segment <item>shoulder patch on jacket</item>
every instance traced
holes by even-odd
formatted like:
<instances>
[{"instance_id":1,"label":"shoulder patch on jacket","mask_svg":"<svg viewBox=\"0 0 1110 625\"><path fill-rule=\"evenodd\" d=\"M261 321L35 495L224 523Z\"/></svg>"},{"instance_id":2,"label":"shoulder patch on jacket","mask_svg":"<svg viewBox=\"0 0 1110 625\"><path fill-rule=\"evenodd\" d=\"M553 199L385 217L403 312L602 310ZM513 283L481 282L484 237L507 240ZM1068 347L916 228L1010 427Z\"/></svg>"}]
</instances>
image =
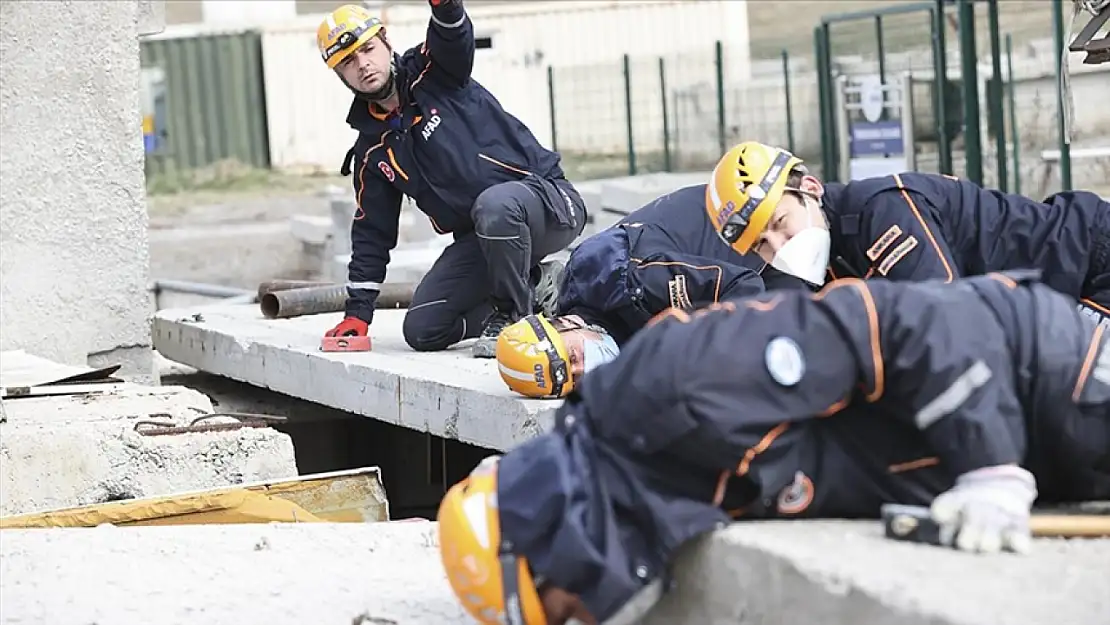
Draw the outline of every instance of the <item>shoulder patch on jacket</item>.
<instances>
[{"instance_id":1,"label":"shoulder patch on jacket","mask_svg":"<svg viewBox=\"0 0 1110 625\"><path fill-rule=\"evenodd\" d=\"M896 223L886 230L881 236L876 239L866 252L866 254L870 261L874 262L887 250L902 233L902 229Z\"/></svg>"},{"instance_id":2,"label":"shoulder patch on jacket","mask_svg":"<svg viewBox=\"0 0 1110 625\"><path fill-rule=\"evenodd\" d=\"M886 276L892 268L914 249L918 244L918 239L911 235L893 249L887 257L878 265L878 270L881 275Z\"/></svg>"},{"instance_id":3,"label":"shoulder patch on jacket","mask_svg":"<svg viewBox=\"0 0 1110 625\"><path fill-rule=\"evenodd\" d=\"M692 309L692 303L689 297L686 281L686 276L679 274L668 282L669 298L669 302L671 307L687 310Z\"/></svg>"}]
</instances>

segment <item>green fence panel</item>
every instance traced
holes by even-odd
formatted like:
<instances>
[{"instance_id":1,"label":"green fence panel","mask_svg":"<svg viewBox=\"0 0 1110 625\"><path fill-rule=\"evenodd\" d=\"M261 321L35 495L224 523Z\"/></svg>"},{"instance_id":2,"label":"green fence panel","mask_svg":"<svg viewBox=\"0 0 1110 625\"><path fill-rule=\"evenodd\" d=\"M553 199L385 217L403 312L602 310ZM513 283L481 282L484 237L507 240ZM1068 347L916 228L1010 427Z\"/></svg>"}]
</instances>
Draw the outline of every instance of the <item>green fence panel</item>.
<instances>
[{"instance_id":1,"label":"green fence panel","mask_svg":"<svg viewBox=\"0 0 1110 625\"><path fill-rule=\"evenodd\" d=\"M157 123L162 131L157 149L147 152L147 175L202 168L223 161L233 161L256 168L270 167L262 63L261 34L248 31L142 41L141 64L144 69L159 68L163 71L165 104L158 114L165 116Z\"/></svg>"}]
</instances>

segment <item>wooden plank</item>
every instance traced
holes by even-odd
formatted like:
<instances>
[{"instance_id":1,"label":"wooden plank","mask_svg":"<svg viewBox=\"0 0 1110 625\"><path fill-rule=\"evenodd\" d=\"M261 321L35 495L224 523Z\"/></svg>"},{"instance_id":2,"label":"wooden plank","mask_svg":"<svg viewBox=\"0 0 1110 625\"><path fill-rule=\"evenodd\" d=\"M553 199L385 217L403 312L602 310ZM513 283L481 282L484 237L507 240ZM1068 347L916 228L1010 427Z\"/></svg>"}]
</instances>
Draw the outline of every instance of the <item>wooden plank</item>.
<instances>
[{"instance_id":1,"label":"wooden plank","mask_svg":"<svg viewBox=\"0 0 1110 625\"><path fill-rule=\"evenodd\" d=\"M122 525L175 525L266 522L267 514L258 514L259 503L278 502L277 508L270 506L270 512L279 511L283 517L305 518L305 511L316 521L353 523L389 521L388 503L378 467L365 467L360 469L314 474L201 491L193 491L157 497L119 501L0 518L0 528L55 527L88 527L107 522ZM254 515L243 509L238 516L223 511L241 507L247 501L254 502Z\"/></svg>"}]
</instances>

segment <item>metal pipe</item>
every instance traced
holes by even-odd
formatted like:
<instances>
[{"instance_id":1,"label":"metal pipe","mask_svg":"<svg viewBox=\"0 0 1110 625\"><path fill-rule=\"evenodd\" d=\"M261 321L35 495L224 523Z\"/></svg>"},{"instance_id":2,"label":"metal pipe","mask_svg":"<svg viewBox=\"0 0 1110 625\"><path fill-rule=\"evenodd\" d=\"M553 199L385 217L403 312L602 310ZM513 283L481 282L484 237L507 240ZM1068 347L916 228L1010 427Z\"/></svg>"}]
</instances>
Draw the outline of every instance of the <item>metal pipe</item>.
<instances>
[{"instance_id":1,"label":"metal pipe","mask_svg":"<svg viewBox=\"0 0 1110 625\"><path fill-rule=\"evenodd\" d=\"M1012 36L1008 33L1005 38L1007 62L1007 91L1010 115L1010 131L1012 146L1013 172L1013 193L1021 194L1020 143L1018 133L1017 112L1015 100L1016 83L1014 81L1012 55Z\"/></svg>"},{"instance_id":2,"label":"metal pipe","mask_svg":"<svg viewBox=\"0 0 1110 625\"><path fill-rule=\"evenodd\" d=\"M840 103L840 98L835 86L833 76L833 54L832 50L830 26L826 23L822 25L823 33L822 42L829 98L827 104L829 108L828 115L830 126L829 130L831 139L830 152L832 159L832 178L826 173L826 181L839 182L842 174L849 178L847 163L841 163L839 145L841 132L848 132L847 128L838 128L838 121L839 117L836 108Z\"/></svg>"},{"instance_id":3,"label":"metal pipe","mask_svg":"<svg viewBox=\"0 0 1110 625\"><path fill-rule=\"evenodd\" d=\"M558 153L556 103L554 69L549 65L547 69L548 94L551 134L551 150Z\"/></svg>"},{"instance_id":4,"label":"metal pipe","mask_svg":"<svg viewBox=\"0 0 1110 625\"><path fill-rule=\"evenodd\" d=\"M1003 81L1001 65L1001 46L1000 41L998 0L988 0L988 13L989 33L992 67L991 83L996 87L993 91L994 96L989 98L989 106L990 116L994 117L998 184L998 189L1004 192L1008 191L1008 181L1005 116L1003 101Z\"/></svg>"},{"instance_id":5,"label":"metal pipe","mask_svg":"<svg viewBox=\"0 0 1110 625\"><path fill-rule=\"evenodd\" d=\"M670 130L668 116L668 102L666 80L666 60L661 56L658 60L659 86L660 84L663 143L664 170L671 173L673 170L670 135Z\"/></svg>"},{"instance_id":6,"label":"metal pipe","mask_svg":"<svg viewBox=\"0 0 1110 625\"><path fill-rule=\"evenodd\" d=\"M626 130L628 170L629 176L635 176L637 171L636 154L634 139L634 131L633 110L631 86L631 77L630 56L624 53L622 62L625 104Z\"/></svg>"},{"instance_id":7,"label":"metal pipe","mask_svg":"<svg viewBox=\"0 0 1110 625\"><path fill-rule=\"evenodd\" d=\"M1070 145L1065 117L1067 104L1064 95L1064 73L1067 69L1065 49L1062 0L1053 0L1054 49L1057 53L1056 58L1056 86L1058 142L1060 153L1060 168L1061 190L1069 192L1072 188Z\"/></svg>"},{"instance_id":8,"label":"metal pipe","mask_svg":"<svg viewBox=\"0 0 1110 625\"><path fill-rule=\"evenodd\" d=\"M820 19L822 24L831 24L841 22L846 22L872 18L876 16L889 16L930 10L933 5L928 2L919 2L915 3L898 3L874 9L856 11L824 16ZM943 3L948 0L938 0Z\"/></svg>"},{"instance_id":9,"label":"metal pipe","mask_svg":"<svg viewBox=\"0 0 1110 625\"><path fill-rule=\"evenodd\" d=\"M967 179L979 185L983 184L982 152L981 141L979 92L974 7L972 0L957 0L960 36L961 78L963 90L965 165L965 174Z\"/></svg>"},{"instance_id":10,"label":"metal pipe","mask_svg":"<svg viewBox=\"0 0 1110 625\"><path fill-rule=\"evenodd\" d=\"M784 84L785 112L786 117L788 148L791 153L795 153L795 138L793 124L790 75L790 67L789 54L787 50L783 49L781 53Z\"/></svg>"},{"instance_id":11,"label":"metal pipe","mask_svg":"<svg viewBox=\"0 0 1110 625\"><path fill-rule=\"evenodd\" d=\"M250 290L221 285L177 280L158 279L151 282L150 289L156 296L163 292L172 292L198 295L216 298L231 298L251 294Z\"/></svg>"},{"instance_id":12,"label":"metal pipe","mask_svg":"<svg viewBox=\"0 0 1110 625\"><path fill-rule=\"evenodd\" d=\"M337 283L327 281L293 280L289 279L277 279L260 283L257 292L257 297L260 299L268 293L287 290L315 287L330 286Z\"/></svg>"},{"instance_id":13,"label":"metal pipe","mask_svg":"<svg viewBox=\"0 0 1110 625\"><path fill-rule=\"evenodd\" d=\"M267 293L260 299L260 308L265 318L274 319L343 311L348 297L346 284L335 284L328 286L303 288L275 291ZM416 283L385 283L382 287L375 304L376 309L393 308L407 308L411 303Z\"/></svg>"},{"instance_id":14,"label":"metal pipe","mask_svg":"<svg viewBox=\"0 0 1110 625\"><path fill-rule=\"evenodd\" d=\"M717 108L717 126L719 154L723 154L728 150L726 135L725 89L723 44L721 40L715 41L715 60L716 82Z\"/></svg>"},{"instance_id":15,"label":"metal pipe","mask_svg":"<svg viewBox=\"0 0 1110 625\"><path fill-rule=\"evenodd\" d=\"M881 85L886 86L886 74L885 51L884 33L882 15L876 14L874 20L875 33L877 44L878 70ZM884 106L882 113L884 120L887 116L887 111Z\"/></svg>"},{"instance_id":16,"label":"metal pipe","mask_svg":"<svg viewBox=\"0 0 1110 625\"><path fill-rule=\"evenodd\" d=\"M937 133L939 174L953 175L951 142L948 137L947 96L948 89L947 68L946 21L945 6L946 0L937 0L932 14L933 21L933 51L935 71L934 102Z\"/></svg>"},{"instance_id":17,"label":"metal pipe","mask_svg":"<svg viewBox=\"0 0 1110 625\"><path fill-rule=\"evenodd\" d=\"M822 172L824 181L838 181L836 161L837 142L834 125L833 100L832 72L828 52L828 27L826 23L814 28L815 63L817 70L817 76L819 96L819 111L822 135Z\"/></svg>"}]
</instances>

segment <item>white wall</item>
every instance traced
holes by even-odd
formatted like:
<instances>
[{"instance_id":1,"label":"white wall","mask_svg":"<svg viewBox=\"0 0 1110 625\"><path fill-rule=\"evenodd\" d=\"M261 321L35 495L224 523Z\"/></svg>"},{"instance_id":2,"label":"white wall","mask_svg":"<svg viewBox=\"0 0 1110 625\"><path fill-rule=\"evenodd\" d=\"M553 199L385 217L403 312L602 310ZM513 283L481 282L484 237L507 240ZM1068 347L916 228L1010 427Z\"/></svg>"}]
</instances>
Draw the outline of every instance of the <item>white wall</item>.
<instances>
[{"instance_id":1,"label":"white wall","mask_svg":"<svg viewBox=\"0 0 1110 625\"><path fill-rule=\"evenodd\" d=\"M248 24L255 24L275 21L288 20L296 16L296 0L202 0L201 5L203 20L205 24L242 26Z\"/></svg>"},{"instance_id":2,"label":"white wall","mask_svg":"<svg viewBox=\"0 0 1110 625\"><path fill-rule=\"evenodd\" d=\"M151 14L149 3L126 0L67 2L38 0L31 2L0 2L0 135L4 144L0 156L0 349L24 349L37 355L72 364L120 363L128 377L147 381L153 374L149 318L147 225L139 103L139 20ZM51 30L59 26L79 37L66 37Z\"/></svg>"}]
</instances>

